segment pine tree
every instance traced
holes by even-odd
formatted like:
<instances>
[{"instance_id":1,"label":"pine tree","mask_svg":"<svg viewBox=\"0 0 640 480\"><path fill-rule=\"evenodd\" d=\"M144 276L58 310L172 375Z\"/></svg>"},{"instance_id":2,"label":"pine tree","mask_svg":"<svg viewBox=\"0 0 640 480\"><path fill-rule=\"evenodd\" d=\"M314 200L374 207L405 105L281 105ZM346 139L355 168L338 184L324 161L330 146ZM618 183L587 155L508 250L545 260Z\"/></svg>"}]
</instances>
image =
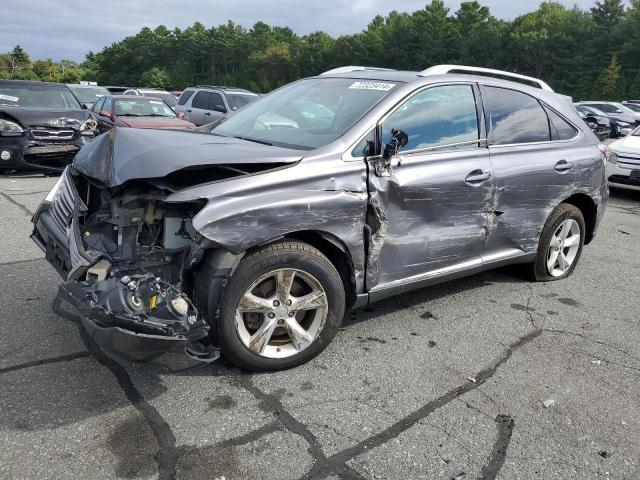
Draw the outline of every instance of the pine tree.
<instances>
[{"instance_id":1,"label":"pine tree","mask_svg":"<svg viewBox=\"0 0 640 480\"><path fill-rule=\"evenodd\" d=\"M616 55L612 56L610 64L602 73L597 83L598 87L597 94L602 95L604 99L611 100L617 100L620 92L619 85L621 74L621 66Z\"/></svg>"}]
</instances>

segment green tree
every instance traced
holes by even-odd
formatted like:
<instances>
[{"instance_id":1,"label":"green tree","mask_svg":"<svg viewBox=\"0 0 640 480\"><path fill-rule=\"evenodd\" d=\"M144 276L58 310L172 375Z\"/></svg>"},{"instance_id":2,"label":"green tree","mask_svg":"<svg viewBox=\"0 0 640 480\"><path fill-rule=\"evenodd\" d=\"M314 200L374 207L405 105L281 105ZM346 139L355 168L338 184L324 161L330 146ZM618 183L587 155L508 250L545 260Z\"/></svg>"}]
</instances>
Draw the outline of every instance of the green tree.
<instances>
[{"instance_id":1,"label":"green tree","mask_svg":"<svg viewBox=\"0 0 640 480\"><path fill-rule=\"evenodd\" d=\"M598 79L596 94L602 96L603 98L615 100L619 99L620 93L620 86L619 84L621 76L621 67L615 54L611 59L610 64L607 66Z\"/></svg>"},{"instance_id":2,"label":"green tree","mask_svg":"<svg viewBox=\"0 0 640 480\"><path fill-rule=\"evenodd\" d=\"M171 80L168 75L166 71L158 67L154 67L149 70L145 71L141 76L142 84L147 87L165 89L171 84Z\"/></svg>"},{"instance_id":3,"label":"green tree","mask_svg":"<svg viewBox=\"0 0 640 480\"><path fill-rule=\"evenodd\" d=\"M596 1L595 6L591 10L593 18L597 25L607 30L611 30L615 26L623 19L624 13L624 7L622 4L621 0L606 0L602 1Z\"/></svg>"}]
</instances>

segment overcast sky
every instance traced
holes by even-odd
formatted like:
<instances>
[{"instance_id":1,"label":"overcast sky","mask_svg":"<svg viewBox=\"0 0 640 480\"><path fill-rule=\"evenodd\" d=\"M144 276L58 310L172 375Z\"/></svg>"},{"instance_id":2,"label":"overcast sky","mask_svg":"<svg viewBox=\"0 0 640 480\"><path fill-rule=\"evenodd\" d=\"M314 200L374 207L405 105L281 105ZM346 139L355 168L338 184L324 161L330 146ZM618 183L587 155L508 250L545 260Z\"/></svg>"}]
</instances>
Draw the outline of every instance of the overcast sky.
<instances>
[{"instance_id":1,"label":"overcast sky","mask_svg":"<svg viewBox=\"0 0 640 480\"><path fill-rule=\"evenodd\" d=\"M360 32L376 14L385 15L391 10L411 12L423 8L429 0L410 0L400 1L378 0L249 0L216 1L207 0L0 0L0 52L7 52L19 43L35 59L51 58L55 60L68 59L81 61L89 50L98 51L115 41L136 33L144 26L154 27L162 24L168 27L186 27L198 20L208 27L231 20L249 29L258 20L273 25L290 27L300 35L319 30L335 35ZM496 17L509 19L536 9L541 0L480 0L481 4L489 6ZM576 4L585 10L593 6L595 0L559 0L563 4L570 7ZM444 0L453 13L459 6L460 0Z\"/></svg>"}]
</instances>

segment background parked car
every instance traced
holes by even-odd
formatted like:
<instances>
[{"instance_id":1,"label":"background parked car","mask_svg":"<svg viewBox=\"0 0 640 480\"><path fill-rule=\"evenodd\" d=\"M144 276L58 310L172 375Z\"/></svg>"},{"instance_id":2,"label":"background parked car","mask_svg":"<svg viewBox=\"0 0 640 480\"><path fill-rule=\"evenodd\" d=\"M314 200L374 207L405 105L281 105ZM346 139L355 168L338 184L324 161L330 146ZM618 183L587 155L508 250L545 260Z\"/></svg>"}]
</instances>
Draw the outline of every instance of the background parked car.
<instances>
[{"instance_id":1,"label":"background parked car","mask_svg":"<svg viewBox=\"0 0 640 480\"><path fill-rule=\"evenodd\" d=\"M220 86L198 86L185 89L178 101L175 108L178 113L184 113L186 119L199 126L209 123L223 117L229 113L237 110L247 104L261 98L256 94L247 90L237 88Z\"/></svg>"},{"instance_id":2,"label":"background parked car","mask_svg":"<svg viewBox=\"0 0 640 480\"><path fill-rule=\"evenodd\" d=\"M65 84L16 80L0 80L0 171L16 169L35 169L49 171L60 171L71 162L77 151L87 142L95 136L94 124L89 113L83 109L78 101Z\"/></svg>"},{"instance_id":3,"label":"background parked car","mask_svg":"<svg viewBox=\"0 0 640 480\"><path fill-rule=\"evenodd\" d=\"M160 98L140 96L119 95L121 96L105 96L98 100L90 112L98 123L97 129L101 133L115 127L149 128L158 129L169 128L173 129L180 128L193 128L195 125L178 117L174 110Z\"/></svg>"},{"instance_id":4,"label":"background parked car","mask_svg":"<svg viewBox=\"0 0 640 480\"><path fill-rule=\"evenodd\" d=\"M611 123L612 129L612 137L625 136L629 134L638 126L640 126L640 113L636 112L619 102L591 101L582 101L577 104L582 105L600 111L613 120Z\"/></svg>"},{"instance_id":5,"label":"background parked car","mask_svg":"<svg viewBox=\"0 0 640 480\"><path fill-rule=\"evenodd\" d=\"M124 92L123 95L134 95L152 97L159 98L171 107L174 108L177 103L177 98L168 91L153 89L149 89L136 88L132 89L129 89Z\"/></svg>"},{"instance_id":6,"label":"background parked car","mask_svg":"<svg viewBox=\"0 0 640 480\"><path fill-rule=\"evenodd\" d=\"M637 128L629 135L611 144L607 165L607 175L610 185L615 187L640 191L640 128Z\"/></svg>"},{"instance_id":7,"label":"background parked car","mask_svg":"<svg viewBox=\"0 0 640 480\"><path fill-rule=\"evenodd\" d=\"M602 112L600 112L595 109L591 109L585 106L576 105L576 109L581 118L585 121L598 137L601 141L610 137L612 132L611 119Z\"/></svg>"},{"instance_id":8,"label":"background parked car","mask_svg":"<svg viewBox=\"0 0 640 480\"><path fill-rule=\"evenodd\" d=\"M67 84L68 87L84 109L91 109L94 104L100 97L111 94L105 87L82 84Z\"/></svg>"},{"instance_id":9,"label":"background parked car","mask_svg":"<svg viewBox=\"0 0 640 480\"><path fill-rule=\"evenodd\" d=\"M622 103L625 107L630 109L634 111L635 112L640 113L640 103L635 103L632 101L626 101Z\"/></svg>"}]
</instances>

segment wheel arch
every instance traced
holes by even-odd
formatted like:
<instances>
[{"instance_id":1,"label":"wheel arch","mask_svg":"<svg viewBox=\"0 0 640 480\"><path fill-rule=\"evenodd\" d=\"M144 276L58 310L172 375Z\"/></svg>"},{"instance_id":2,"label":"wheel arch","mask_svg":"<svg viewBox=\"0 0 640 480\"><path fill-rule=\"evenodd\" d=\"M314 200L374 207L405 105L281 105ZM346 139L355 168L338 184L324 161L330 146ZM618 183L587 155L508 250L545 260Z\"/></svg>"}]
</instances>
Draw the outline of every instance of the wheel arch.
<instances>
[{"instance_id":1,"label":"wheel arch","mask_svg":"<svg viewBox=\"0 0 640 480\"><path fill-rule=\"evenodd\" d=\"M580 210L584 218L586 230L585 235L585 245L590 243L594 236L597 220L598 207L594 201L589 195L582 193L576 193L565 199L562 203L571 204Z\"/></svg>"}]
</instances>

